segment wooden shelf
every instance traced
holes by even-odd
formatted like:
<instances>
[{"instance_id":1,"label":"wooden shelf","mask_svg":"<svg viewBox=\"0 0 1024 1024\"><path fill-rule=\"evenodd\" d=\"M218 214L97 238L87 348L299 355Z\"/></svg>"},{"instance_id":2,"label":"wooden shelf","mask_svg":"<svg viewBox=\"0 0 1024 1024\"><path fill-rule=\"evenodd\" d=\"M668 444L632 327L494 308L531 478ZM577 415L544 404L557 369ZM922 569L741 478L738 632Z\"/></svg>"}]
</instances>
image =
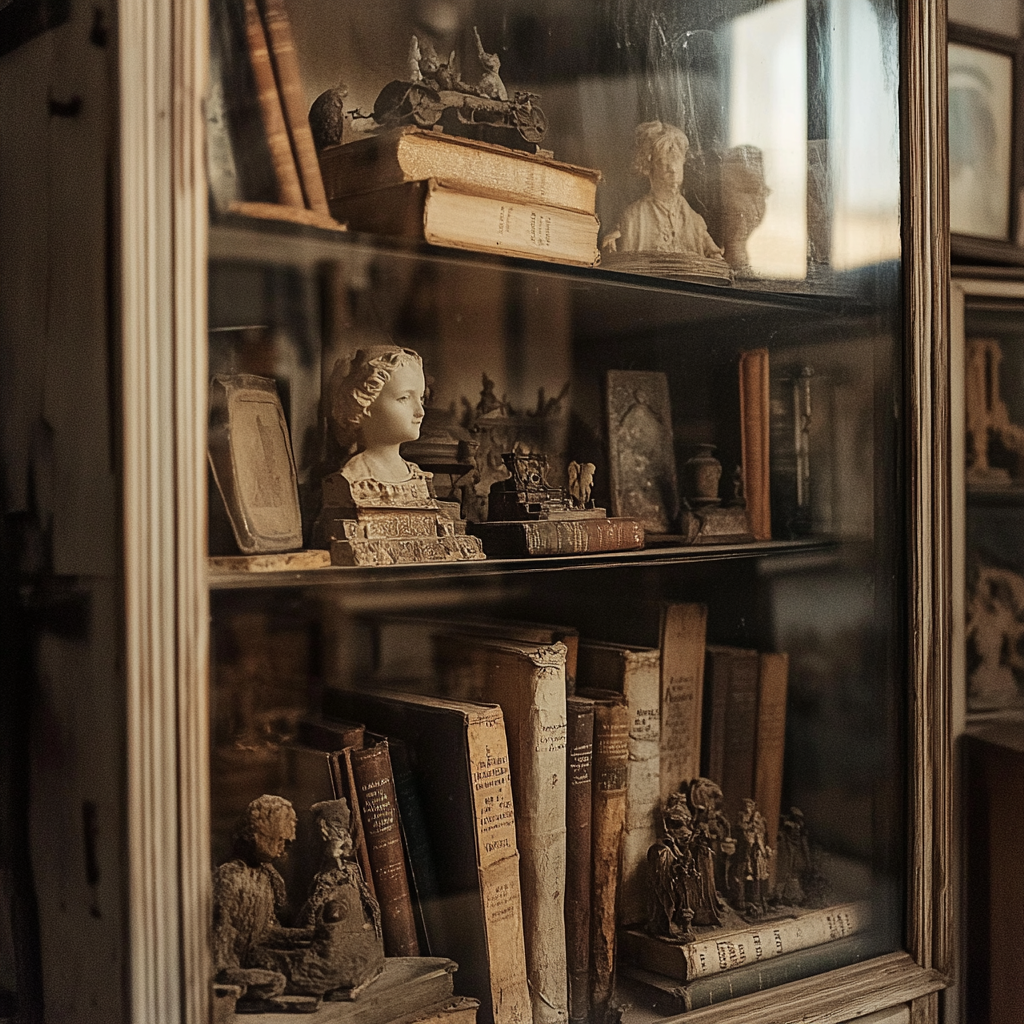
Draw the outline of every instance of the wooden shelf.
<instances>
[{"instance_id":1,"label":"wooden shelf","mask_svg":"<svg viewBox=\"0 0 1024 1024\"><path fill-rule=\"evenodd\" d=\"M743 544L665 547L648 548L643 550L523 559L500 559L447 563L429 563L376 567L333 567L295 571L249 573L217 571L208 574L209 587L214 590L292 587L362 585L371 581L406 582L506 576L572 570L645 567L758 558L805 553L833 551L838 546L836 540L815 538L807 540L773 541Z\"/></svg>"},{"instance_id":2,"label":"wooden shelf","mask_svg":"<svg viewBox=\"0 0 1024 1024\"><path fill-rule=\"evenodd\" d=\"M1014 485L1003 488L967 488L966 499L968 507L1019 507L1024 508L1024 486Z\"/></svg>"}]
</instances>

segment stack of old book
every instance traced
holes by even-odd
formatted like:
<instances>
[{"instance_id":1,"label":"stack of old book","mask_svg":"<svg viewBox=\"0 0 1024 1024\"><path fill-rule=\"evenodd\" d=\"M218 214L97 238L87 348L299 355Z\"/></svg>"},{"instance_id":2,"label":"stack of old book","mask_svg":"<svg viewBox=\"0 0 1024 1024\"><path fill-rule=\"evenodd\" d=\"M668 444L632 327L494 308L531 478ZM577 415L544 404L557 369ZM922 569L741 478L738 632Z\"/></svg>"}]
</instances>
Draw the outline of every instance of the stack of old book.
<instances>
[{"instance_id":1,"label":"stack of old book","mask_svg":"<svg viewBox=\"0 0 1024 1024\"><path fill-rule=\"evenodd\" d=\"M331 214L354 230L425 241L437 245L587 266L598 262L597 239L599 224L594 210L600 171L556 161L546 156L407 125L319 151L319 161Z\"/></svg>"}]
</instances>

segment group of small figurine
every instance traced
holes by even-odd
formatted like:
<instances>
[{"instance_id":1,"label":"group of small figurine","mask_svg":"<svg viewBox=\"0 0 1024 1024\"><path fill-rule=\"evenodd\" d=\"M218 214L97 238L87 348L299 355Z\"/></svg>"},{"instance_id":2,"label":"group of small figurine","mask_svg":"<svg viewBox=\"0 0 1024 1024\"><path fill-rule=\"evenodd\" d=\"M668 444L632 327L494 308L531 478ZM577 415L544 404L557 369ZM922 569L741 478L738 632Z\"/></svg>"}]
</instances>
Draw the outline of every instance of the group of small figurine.
<instances>
[{"instance_id":1,"label":"group of small figurine","mask_svg":"<svg viewBox=\"0 0 1024 1024\"><path fill-rule=\"evenodd\" d=\"M721 787L707 778L694 778L668 797L662 816L662 836L650 847L647 858L651 885L651 912L647 929L653 934L680 943L695 941L693 926L719 926L729 905L746 920L759 920L776 907L813 905L826 897L826 885L812 858L810 843L802 812L794 807L780 820L777 851L768 846L766 822L752 799L745 799L733 829L724 811Z\"/></svg>"},{"instance_id":2,"label":"group of small figurine","mask_svg":"<svg viewBox=\"0 0 1024 1024\"><path fill-rule=\"evenodd\" d=\"M353 856L349 807L344 799L319 802L311 808L323 844L322 861L303 906L295 916L293 926L282 925L279 915L288 903L284 880L273 862L284 855L287 845L295 839L297 818L291 803L280 796L263 795L250 802L233 835L232 858L217 868L214 877L213 954L216 984L238 1001L238 1009L293 1012L314 1010L322 999L352 999L380 974L384 967L384 949L379 906L365 884Z\"/></svg>"}]
</instances>

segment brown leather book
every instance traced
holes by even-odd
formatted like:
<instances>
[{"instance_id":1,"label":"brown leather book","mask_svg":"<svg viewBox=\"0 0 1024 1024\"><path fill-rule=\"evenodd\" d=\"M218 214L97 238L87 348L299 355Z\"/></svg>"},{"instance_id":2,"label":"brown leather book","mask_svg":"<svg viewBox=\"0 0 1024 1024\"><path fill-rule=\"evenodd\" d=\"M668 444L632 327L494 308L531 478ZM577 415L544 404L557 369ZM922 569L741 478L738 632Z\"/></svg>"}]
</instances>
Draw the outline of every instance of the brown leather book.
<instances>
[{"instance_id":1,"label":"brown leather book","mask_svg":"<svg viewBox=\"0 0 1024 1024\"><path fill-rule=\"evenodd\" d=\"M570 1024L586 1024L589 1018L590 1004L589 993L592 833L592 777L594 722L593 702L587 698L572 696L567 698L567 761L565 922Z\"/></svg>"},{"instance_id":2,"label":"brown leather book","mask_svg":"<svg viewBox=\"0 0 1024 1024\"><path fill-rule=\"evenodd\" d=\"M759 666L759 657L757 651L731 647L708 645L706 655L707 662L706 685L710 713L706 719L702 775L719 784L723 792L725 812L730 821L735 821L743 806L743 800L753 796Z\"/></svg>"},{"instance_id":3,"label":"brown leather book","mask_svg":"<svg viewBox=\"0 0 1024 1024\"><path fill-rule=\"evenodd\" d=\"M416 956L420 953L408 882L396 793L387 739L379 739L362 749L352 751L351 760L376 895L380 905L386 955L390 957Z\"/></svg>"},{"instance_id":4,"label":"brown leather book","mask_svg":"<svg viewBox=\"0 0 1024 1024\"><path fill-rule=\"evenodd\" d=\"M769 355L767 349L755 349L742 352L739 359L739 387L742 461L745 497L750 528L755 540L770 540L772 535L771 526L769 438Z\"/></svg>"},{"instance_id":5,"label":"brown leather book","mask_svg":"<svg viewBox=\"0 0 1024 1024\"><path fill-rule=\"evenodd\" d=\"M261 0L262 10L271 59L287 129L307 207L328 216L328 205L307 115L307 106L291 26L283 0Z\"/></svg>"},{"instance_id":6,"label":"brown leather book","mask_svg":"<svg viewBox=\"0 0 1024 1024\"><path fill-rule=\"evenodd\" d=\"M271 60L265 31L256 0L244 0L246 23L246 36L251 64L258 95L261 114L272 159L278 188L278 201L284 205L305 208L305 203Z\"/></svg>"},{"instance_id":7,"label":"brown leather book","mask_svg":"<svg viewBox=\"0 0 1024 1024\"><path fill-rule=\"evenodd\" d=\"M616 912L620 873L620 849L625 826L629 735L629 709L622 695L590 689L581 695L594 697L594 739L592 805L591 996L591 1019L597 1024L610 1020L615 960Z\"/></svg>"},{"instance_id":8,"label":"brown leather book","mask_svg":"<svg viewBox=\"0 0 1024 1024\"><path fill-rule=\"evenodd\" d=\"M776 850L782 795L789 660L787 653L762 653L759 657L759 670L754 787L753 797L766 823L768 845Z\"/></svg>"}]
</instances>

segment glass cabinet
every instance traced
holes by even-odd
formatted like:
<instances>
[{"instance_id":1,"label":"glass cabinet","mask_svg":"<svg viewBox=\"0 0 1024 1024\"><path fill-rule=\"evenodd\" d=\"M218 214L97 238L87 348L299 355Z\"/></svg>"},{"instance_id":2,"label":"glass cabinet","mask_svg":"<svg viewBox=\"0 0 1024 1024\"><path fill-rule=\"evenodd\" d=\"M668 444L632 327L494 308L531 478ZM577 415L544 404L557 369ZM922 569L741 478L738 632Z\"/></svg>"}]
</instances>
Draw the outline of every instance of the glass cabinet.
<instances>
[{"instance_id":1,"label":"glass cabinet","mask_svg":"<svg viewBox=\"0 0 1024 1024\"><path fill-rule=\"evenodd\" d=\"M118 288L124 525L127 1019L202 1022L307 1008L317 1020L543 1022L821 1020L934 1020L948 965L948 406L944 205L937 190L945 102L943 21L898 0L776 0L772 2L383 0L370 6L272 0L175 0L164 12L129 3L119 12ZM398 978L395 956L412 954L415 983ZM328 980L308 980L316 956Z\"/></svg>"}]
</instances>

